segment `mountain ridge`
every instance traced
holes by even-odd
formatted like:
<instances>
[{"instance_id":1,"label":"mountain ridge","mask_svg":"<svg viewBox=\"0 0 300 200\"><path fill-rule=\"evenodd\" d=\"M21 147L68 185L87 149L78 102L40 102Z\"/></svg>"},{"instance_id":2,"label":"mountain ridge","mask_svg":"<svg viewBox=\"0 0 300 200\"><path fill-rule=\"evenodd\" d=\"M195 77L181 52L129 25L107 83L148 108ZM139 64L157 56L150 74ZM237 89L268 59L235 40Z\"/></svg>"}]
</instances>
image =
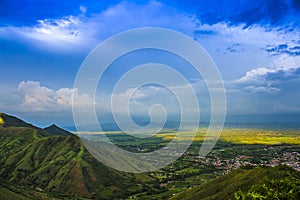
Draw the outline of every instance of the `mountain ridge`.
<instances>
[{"instance_id":1,"label":"mountain ridge","mask_svg":"<svg viewBox=\"0 0 300 200\"><path fill-rule=\"evenodd\" d=\"M53 124L49 126L42 129L51 135L64 136L69 136L73 135L72 133L61 128L54 124Z\"/></svg>"},{"instance_id":2,"label":"mountain ridge","mask_svg":"<svg viewBox=\"0 0 300 200\"><path fill-rule=\"evenodd\" d=\"M37 127L18 118L14 116L13 116L0 112L0 116L2 123L0 123L3 127L23 127L36 128L40 128L38 127Z\"/></svg>"},{"instance_id":3,"label":"mountain ridge","mask_svg":"<svg viewBox=\"0 0 300 200\"><path fill-rule=\"evenodd\" d=\"M24 127L36 129L40 131L40 132L44 132L50 135L64 136L68 136L75 135L70 132L61 128L54 124L51 125L47 127L43 128L38 127L24 121L14 116L9 115L4 113L0 113L0 126L5 127Z\"/></svg>"}]
</instances>

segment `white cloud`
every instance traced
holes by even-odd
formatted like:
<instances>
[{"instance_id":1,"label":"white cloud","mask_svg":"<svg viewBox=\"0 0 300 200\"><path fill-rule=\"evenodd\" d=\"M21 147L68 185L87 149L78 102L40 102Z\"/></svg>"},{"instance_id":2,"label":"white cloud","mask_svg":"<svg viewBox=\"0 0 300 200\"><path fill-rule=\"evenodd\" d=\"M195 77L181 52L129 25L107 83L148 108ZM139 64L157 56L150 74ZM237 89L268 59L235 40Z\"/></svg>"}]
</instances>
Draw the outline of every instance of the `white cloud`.
<instances>
[{"instance_id":1,"label":"white cloud","mask_svg":"<svg viewBox=\"0 0 300 200\"><path fill-rule=\"evenodd\" d=\"M272 28L268 27L268 28L259 25L251 26L245 29L245 24L236 25L234 26L224 22L220 22L215 24L210 25L206 24L200 25L195 31L195 33L201 40L201 36L209 35L222 38L224 42L228 42L232 44L253 45L260 48L265 48L270 44L275 45L284 44L288 44L292 47L297 46L298 36L299 31L295 29L296 30L288 32L284 29ZM200 34L204 32L205 34ZM208 35L207 33L212 33Z\"/></svg>"},{"instance_id":2,"label":"white cloud","mask_svg":"<svg viewBox=\"0 0 300 200\"><path fill-rule=\"evenodd\" d=\"M77 44L82 42L82 36L78 27L82 21L77 17L72 16L68 16L60 19L48 19L38 20L37 25L33 27L15 27L1 28L4 29L8 29L13 32L25 37L40 41L51 45L58 45L62 47L66 45L72 45Z\"/></svg>"},{"instance_id":3,"label":"white cloud","mask_svg":"<svg viewBox=\"0 0 300 200\"><path fill-rule=\"evenodd\" d=\"M163 106L167 110L174 113L178 112L178 105L176 99L176 97L165 88L153 86L145 87L136 89L134 88L130 88L125 91L121 93L115 93L110 96L114 101L113 107L116 112L123 114L127 114L127 108L129 107L132 114L138 115L142 114L146 114L149 110L154 104L159 104ZM108 112L111 111L111 107L110 106L105 106Z\"/></svg>"},{"instance_id":4,"label":"white cloud","mask_svg":"<svg viewBox=\"0 0 300 200\"><path fill-rule=\"evenodd\" d=\"M270 69L263 67L254 69L251 70L246 72L246 75L236 81L238 82L242 82L253 81L257 81L258 78L267 74L267 73L276 72L276 70L274 69Z\"/></svg>"},{"instance_id":5,"label":"white cloud","mask_svg":"<svg viewBox=\"0 0 300 200\"><path fill-rule=\"evenodd\" d=\"M207 50L214 60L219 68L223 77L227 80L235 80L240 79L244 81L253 79L257 76L261 76L263 72L274 71L280 70L280 65L285 69L295 67L300 60L300 56L294 56L283 53L276 55L266 50L269 45L274 45L285 44L291 47L299 46L298 42L299 40L299 30L295 29L294 31L290 32L283 29L273 28L257 25L244 28L243 24L235 26L222 22L211 25L205 24L200 25L195 32L197 40Z\"/></svg>"},{"instance_id":6,"label":"white cloud","mask_svg":"<svg viewBox=\"0 0 300 200\"><path fill-rule=\"evenodd\" d=\"M41 87L39 82L28 81L26 82L22 81L19 85L17 91L19 95L23 98L23 108L29 108L29 110L37 111L39 110L43 110L45 109L45 105L51 106L52 107L55 102L54 103L54 98L55 94L53 90L50 89L45 87Z\"/></svg>"},{"instance_id":7,"label":"white cloud","mask_svg":"<svg viewBox=\"0 0 300 200\"><path fill-rule=\"evenodd\" d=\"M101 41L115 34L129 29L148 26L154 26L170 28L182 31L187 32L191 35L195 26L193 20L184 13L179 13L173 8L155 1L150 1L149 3L141 5L131 2L123 1L100 12L88 17L84 15L88 8L83 6L78 7L82 14L75 16L68 16L58 19L40 19L35 26L13 27L4 27L0 28L0 36L10 37L11 33L24 37L33 41L37 40L51 46L60 50L66 49L70 50L74 50L74 47L86 47L91 48L97 45ZM41 47L41 42L37 44Z\"/></svg>"},{"instance_id":8,"label":"white cloud","mask_svg":"<svg viewBox=\"0 0 300 200\"><path fill-rule=\"evenodd\" d=\"M77 89L65 88L61 88L55 91L55 90L42 86L41 86L39 82L33 81L22 81L19 85L17 89L17 96L21 99L22 103L21 105L16 105L23 111L35 112L38 111L55 111L70 110L72 105L72 94L76 98L75 102L79 104L79 106L83 106L89 105L94 102L89 95L85 94L79 95Z\"/></svg>"},{"instance_id":9,"label":"white cloud","mask_svg":"<svg viewBox=\"0 0 300 200\"><path fill-rule=\"evenodd\" d=\"M288 72L294 69L300 68L300 56L281 55L276 58L270 63L269 67L264 67L256 68L246 72L246 75L237 80L236 82L259 82L259 80L264 79L261 81L265 81L264 78L267 74L272 73L276 73L280 71Z\"/></svg>"},{"instance_id":10,"label":"white cloud","mask_svg":"<svg viewBox=\"0 0 300 200\"><path fill-rule=\"evenodd\" d=\"M164 4L156 1L151 1L146 4L140 5L130 2L123 1L123 2L109 8L97 16L94 20L102 20L102 24L109 25L110 28L115 29L126 29L136 27L151 26L172 27L176 29L180 28L181 29L188 27L188 28L195 27L195 26L191 18L184 13L180 13L175 9ZM110 25L106 23L111 23ZM173 22L176 21L176 23Z\"/></svg>"},{"instance_id":11,"label":"white cloud","mask_svg":"<svg viewBox=\"0 0 300 200\"><path fill-rule=\"evenodd\" d=\"M282 70L286 71L292 69L300 68L300 56L299 56L281 55L279 56L273 60L273 63L271 65L278 70Z\"/></svg>"},{"instance_id":12,"label":"white cloud","mask_svg":"<svg viewBox=\"0 0 300 200\"><path fill-rule=\"evenodd\" d=\"M255 93L276 93L282 91L278 88L273 87L269 87L259 86L260 87L253 86L246 86L248 87L243 88L247 91Z\"/></svg>"},{"instance_id":13,"label":"white cloud","mask_svg":"<svg viewBox=\"0 0 300 200\"><path fill-rule=\"evenodd\" d=\"M128 88L127 90L115 93L108 97L102 97L97 100L97 105L98 109L102 109L106 112L111 112L113 105L114 114L124 115L128 115L127 110L128 106L131 115L138 115L143 116L147 115L153 105L161 105L165 110L167 114L173 116L177 116L181 114L181 112L190 113L192 117L197 111L197 105L201 110L201 114L208 114L210 111L210 97L203 81L199 81L190 85L180 85L165 87L151 85L145 86L138 88ZM160 116L161 114L160 109L158 113L153 113L154 117L156 115ZM213 88L214 92L220 91L220 88ZM193 88L195 93L195 97L191 92L191 88ZM110 99L113 99L113 104L111 105Z\"/></svg>"}]
</instances>

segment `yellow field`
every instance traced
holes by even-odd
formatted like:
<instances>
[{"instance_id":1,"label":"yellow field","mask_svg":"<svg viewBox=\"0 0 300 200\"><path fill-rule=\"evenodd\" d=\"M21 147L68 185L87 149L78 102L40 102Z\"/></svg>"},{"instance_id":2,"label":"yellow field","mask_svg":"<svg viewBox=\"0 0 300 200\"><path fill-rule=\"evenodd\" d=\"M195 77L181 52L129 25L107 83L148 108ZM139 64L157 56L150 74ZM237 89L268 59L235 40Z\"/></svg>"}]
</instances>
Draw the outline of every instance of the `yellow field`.
<instances>
[{"instance_id":1,"label":"yellow field","mask_svg":"<svg viewBox=\"0 0 300 200\"><path fill-rule=\"evenodd\" d=\"M300 144L300 131L277 131L249 129L224 129L218 140L241 144L259 144L272 145L284 143L289 144ZM206 129L199 129L193 141L203 141L205 137L206 133ZM162 133L155 136L162 137L167 140L171 140L175 138L176 134L171 132L169 133ZM180 135L179 140L185 139L189 139L192 137L192 133L188 132L181 132Z\"/></svg>"},{"instance_id":2,"label":"yellow field","mask_svg":"<svg viewBox=\"0 0 300 200\"><path fill-rule=\"evenodd\" d=\"M170 132L168 133L164 133L156 134L156 137L161 137L167 140L173 140L176 136L177 132ZM179 132L178 135L177 140L182 140L186 139L190 140L194 136L192 132ZM196 141L203 141L204 139L206 134L206 130L199 129L195 136L193 140Z\"/></svg>"},{"instance_id":3,"label":"yellow field","mask_svg":"<svg viewBox=\"0 0 300 200\"><path fill-rule=\"evenodd\" d=\"M264 130L244 129L226 129L222 132L221 139L229 142L245 144L264 144L271 145L284 143L289 144L300 144L300 131L274 131Z\"/></svg>"},{"instance_id":4,"label":"yellow field","mask_svg":"<svg viewBox=\"0 0 300 200\"><path fill-rule=\"evenodd\" d=\"M229 128L223 130L219 138L218 139L220 140L238 144L256 144L273 145L285 143L288 144L296 144L300 145L300 131L280 131L270 130L248 129L239 129ZM171 140L175 139L179 141L187 140L191 140L193 138L194 141L203 141L206 135L207 129L202 128L197 131L195 138L193 133L188 131L179 133L175 132L169 132L159 133L154 136L157 137L162 138L166 140ZM80 134L121 134L121 131L112 131L110 132L81 132ZM217 139L214 137L207 137L211 139ZM1 123L1 117L0 119L0 125Z\"/></svg>"}]
</instances>

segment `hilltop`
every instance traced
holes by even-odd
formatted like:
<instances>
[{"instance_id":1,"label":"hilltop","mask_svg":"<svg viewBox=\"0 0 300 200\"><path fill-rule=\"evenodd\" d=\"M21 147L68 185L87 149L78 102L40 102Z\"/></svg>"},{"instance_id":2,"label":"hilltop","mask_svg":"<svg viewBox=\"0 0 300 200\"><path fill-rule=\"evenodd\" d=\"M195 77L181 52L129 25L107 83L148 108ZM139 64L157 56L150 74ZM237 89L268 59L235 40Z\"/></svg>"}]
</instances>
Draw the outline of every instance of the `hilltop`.
<instances>
[{"instance_id":1,"label":"hilltop","mask_svg":"<svg viewBox=\"0 0 300 200\"><path fill-rule=\"evenodd\" d=\"M64 136L69 136L74 135L68 131L65 130L59 127L54 124L52 124L52 125L43 129L45 131L51 135Z\"/></svg>"},{"instance_id":2,"label":"hilltop","mask_svg":"<svg viewBox=\"0 0 300 200\"><path fill-rule=\"evenodd\" d=\"M0 113L0 125L4 127L25 127L34 128L38 129L38 127L33 126L33 125L26 122L16 117L8 115L4 113Z\"/></svg>"}]
</instances>

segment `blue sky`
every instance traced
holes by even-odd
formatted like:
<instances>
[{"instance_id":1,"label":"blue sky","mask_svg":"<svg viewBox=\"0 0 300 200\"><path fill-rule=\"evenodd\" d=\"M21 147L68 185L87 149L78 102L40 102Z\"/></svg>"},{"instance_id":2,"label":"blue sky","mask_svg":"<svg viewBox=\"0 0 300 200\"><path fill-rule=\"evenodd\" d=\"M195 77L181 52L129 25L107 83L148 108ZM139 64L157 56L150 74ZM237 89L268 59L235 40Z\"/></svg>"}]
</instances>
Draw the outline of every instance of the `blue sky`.
<instances>
[{"instance_id":1,"label":"blue sky","mask_svg":"<svg viewBox=\"0 0 300 200\"><path fill-rule=\"evenodd\" d=\"M300 116L300 5L298 0L267 0L263 1L255 0L213 0L208 2L199 0L181 1L100 1L96 0L86 1L62 1L54 0L48 1L24 0L16 1L2 0L0 4L0 110L12 114L20 116L35 124L46 125L52 122L65 126L72 124L71 95L74 90L73 85L76 74L82 62L92 49L102 41L115 34L129 29L149 26L169 28L186 34L201 44L213 58L223 78L227 94L227 115L233 115ZM140 90L136 97L139 106L144 106L160 100L167 92L161 88L149 87ZM117 68L108 72L104 84L110 87L110 80L119 76L121 70ZM199 89L199 97L207 97L207 92L203 91L203 84L199 81L194 81L195 87ZM97 106L98 112L109 113L108 107L100 103ZM170 98L164 103L174 110L177 104ZM204 113L209 111L208 107L209 103L204 101L200 106ZM183 69L191 80L197 80L192 71ZM106 95L99 92L97 98L101 100ZM121 98L129 92L124 90L124 94L118 94ZM300 122L299 118L291 120ZM90 98L85 96L82 100Z\"/></svg>"}]
</instances>

